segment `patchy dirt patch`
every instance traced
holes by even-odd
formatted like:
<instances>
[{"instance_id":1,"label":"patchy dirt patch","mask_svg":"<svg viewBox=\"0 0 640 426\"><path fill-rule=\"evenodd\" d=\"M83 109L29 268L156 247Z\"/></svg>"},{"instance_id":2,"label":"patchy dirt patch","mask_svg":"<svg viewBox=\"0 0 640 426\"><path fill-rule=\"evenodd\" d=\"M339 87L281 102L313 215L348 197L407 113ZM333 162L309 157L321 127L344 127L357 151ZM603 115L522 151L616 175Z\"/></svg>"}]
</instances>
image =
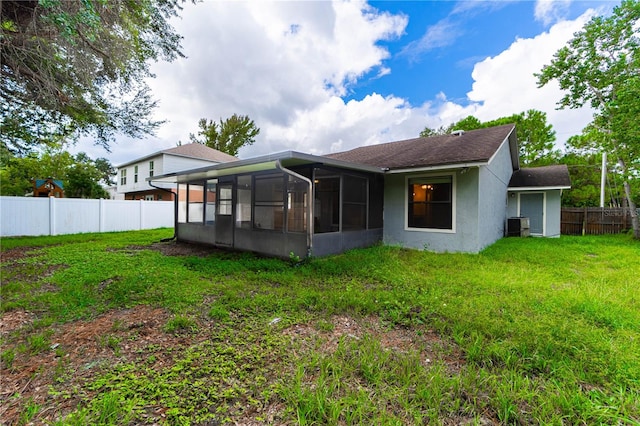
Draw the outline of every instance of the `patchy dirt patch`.
<instances>
[{"instance_id":1,"label":"patchy dirt patch","mask_svg":"<svg viewBox=\"0 0 640 426\"><path fill-rule=\"evenodd\" d=\"M28 247L18 247L8 250L0 251L0 263L3 263L25 258L30 257L36 256L38 253L30 253L40 248Z\"/></svg>"},{"instance_id":2,"label":"patchy dirt patch","mask_svg":"<svg viewBox=\"0 0 640 426\"><path fill-rule=\"evenodd\" d=\"M457 373L465 362L462 353L450 343L445 342L437 333L430 329L421 330L413 328L389 328L383 325L379 318L372 316L358 319L347 316L334 316L329 319L330 327L325 324L321 325L316 322L307 324L297 324L282 331L294 339L309 339L316 336L322 340L319 350L325 353L331 353L335 351L341 338L361 339L365 336L369 336L380 342L381 346L386 349L406 353L415 352L419 355L423 365L427 366L435 361L443 361L451 373Z\"/></svg>"},{"instance_id":3,"label":"patchy dirt patch","mask_svg":"<svg viewBox=\"0 0 640 426\"><path fill-rule=\"evenodd\" d=\"M28 328L35 316L26 311L13 311L4 313L0 319L0 329L4 337L17 330L22 330L18 337L3 343L2 352L12 351L15 357L9 365L3 361L0 373L0 418L3 424L17 424L26 403L36 404L41 408L36 418L37 422L50 423L72 411L81 401L91 397L85 391L77 392L83 383L98 375L103 369L122 362L128 362L154 355L152 368L159 369L172 365L173 352L204 340L207 334L171 335L162 330L171 315L163 309L146 306L138 306L132 309L113 311L88 321L78 321L51 328L52 332L48 337L47 348L37 353L32 353L28 344L29 337L43 332Z\"/></svg>"},{"instance_id":4,"label":"patchy dirt patch","mask_svg":"<svg viewBox=\"0 0 640 426\"><path fill-rule=\"evenodd\" d=\"M106 249L112 251L122 251L122 250L133 253L133 252L141 250L156 250L166 256L191 256L206 257L214 253L222 251L212 246L190 243L172 240L173 241L157 242L145 246L137 245L132 245L128 246L124 249Z\"/></svg>"}]
</instances>

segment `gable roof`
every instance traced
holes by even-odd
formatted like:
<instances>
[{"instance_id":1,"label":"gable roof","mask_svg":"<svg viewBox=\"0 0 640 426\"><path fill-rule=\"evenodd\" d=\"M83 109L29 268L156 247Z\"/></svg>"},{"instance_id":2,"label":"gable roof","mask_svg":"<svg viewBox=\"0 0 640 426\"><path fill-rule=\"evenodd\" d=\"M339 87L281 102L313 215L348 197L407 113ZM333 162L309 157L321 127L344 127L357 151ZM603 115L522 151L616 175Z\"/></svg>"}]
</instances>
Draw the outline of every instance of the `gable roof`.
<instances>
[{"instance_id":1,"label":"gable roof","mask_svg":"<svg viewBox=\"0 0 640 426\"><path fill-rule=\"evenodd\" d=\"M452 134L424 137L357 148L349 151L326 155L327 157L339 160L379 167L387 170L441 166L458 164L481 163L488 163L501 145L512 133L515 135L513 124L499 126L469 131L459 134Z\"/></svg>"},{"instance_id":2,"label":"gable roof","mask_svg":"<svg viewBox=\"0 0 640 426\"><path fill-rule=\"evenodd\" d=\"M62 189L63 189L63 182L64 181L50 178L45 178L47 179L37 179L35 180L35 184L36 188L38 188L42 187L45 183L50 182Z\"/></svg>"},{"instance_id":3,"label":"gable roof","mask_svg":"<svg viewBox=\"0 0 640 426\"><path fill-rule=\"evenodd\" d=\"M161 153L166 154L182 156L203 159L212 161L223 162L235 161L239 158L228 154L199 143L191 143L183 145L161 151Z\"/></svg>"},{"instance_id":4,"label":"gable roof","mask_svg":"<svg viewBox=\"0 0 640 426\"><path fill-rule=\"evenodd\" d=\"M536 189L546 188L569 189L571 184L567 165L552 165L532 168L523 168L514 172L508 185L509 189L523 189L527 188Z\"/></svg>"},{"instance_id":5,"label":"gable roof","mask_svg":"<svg viewBox=\"0 0 640 426\"><path fill-rule=\"evenodd\" d=\"M206 160L213 162L220 163L234 161L238 160L238 158L228 154L199 143L190 143L188 144L182 145L156 152L119 165L118 168L142 161L154 157L165 154L190 158Z\"/></svg>"}]
</instances>

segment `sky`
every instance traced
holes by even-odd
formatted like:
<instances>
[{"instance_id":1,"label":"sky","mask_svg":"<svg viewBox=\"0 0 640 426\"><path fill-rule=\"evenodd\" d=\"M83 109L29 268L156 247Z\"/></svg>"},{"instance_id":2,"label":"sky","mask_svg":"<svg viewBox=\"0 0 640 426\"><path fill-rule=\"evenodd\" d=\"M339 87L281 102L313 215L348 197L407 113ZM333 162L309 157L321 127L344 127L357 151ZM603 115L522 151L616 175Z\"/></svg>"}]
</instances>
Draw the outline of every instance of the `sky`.
<instances>
[{"instance_id":1,"label":"sky","mask_svg":"<svg viewBox=\"0 0 640 426\"><path fill-rule=\"evenodd\" d=\"M555 81L539 89L534 73L539 72L591 17L608 13L620 2L556 0L518 1L231 1L205 0L195 5L186 3L180 17L171 22L183 37L184 59L151 64L155 77L147 82L159 103L154 119L167 120L152 137L141 139L119 137L108 152L84 138L71 151L86 151L92 158L105 157L116 165L189 141L189 133L197 133L199 118L222 121L234 114L249 116L261 131L254 144L240 149L240 159L290 150L320 155L368 145L417 137L425 127L435 128L448 125L472 114L483 122L532 109L544 111L556 132L558 148L590 122L593 112L586 108L578 110L556 110L562 93Z\"/></svg>"}]
</instances>

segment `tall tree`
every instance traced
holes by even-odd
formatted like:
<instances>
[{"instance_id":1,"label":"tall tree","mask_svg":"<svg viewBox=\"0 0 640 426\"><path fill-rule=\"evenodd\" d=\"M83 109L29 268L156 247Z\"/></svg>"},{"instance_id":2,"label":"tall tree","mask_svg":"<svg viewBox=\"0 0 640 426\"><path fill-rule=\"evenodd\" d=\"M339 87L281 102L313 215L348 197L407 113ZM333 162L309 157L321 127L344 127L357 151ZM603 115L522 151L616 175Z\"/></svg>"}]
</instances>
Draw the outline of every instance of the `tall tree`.
<instances>
[{"instance_id":1,"label":"tall tree","mask_svg":"<svg viewBox=\"0 0 640 426\"><path fill-rule=\"evenodd\" d=\"M501 118L484 123L484 127L490 127L499 125L512 123L516 124L516 130L519 147L519 153L522 164L526 166L546 164L557 159L559 153L554 150L555 132L552 125L548 123L546 113L538 110L530 109L528 111Z\"/></svg>"},{"instance_id":2,"label":"tall tree","mask_svg":"<svg viewBox=\"0 0 640 426\"><path fill-rule=\"evenodd\" d=\"M135 137L151 133L161 122L151 120L150 115L156 104L144 79L153 75L149 71L149 60L173 60L180 55L180 37L167 21L180 10L182 0L41 0L37 1L3 0L1 4L0 23L0 106L1 112L0 143L14 152L25 153L32 147L88 134L94 135L98 144L108 148L116 132Z\"/></svg>"},{"instance_id":3,"label":"tall tree","mask_svg":"<svg viewBox=\"0 0 640 426\"><path fill-rule=\"evenodd\" d=\"M234 156L237 156L239 149L244 146L252 145L255 141L255 137L259 134L260 130L248 116L234 114L225 120L220 119L219 123L204 118L199 120L198 125L200 129L197 134L200 138L193 134L189 134L192 142L204 144L209 147Z\"/></svg>"},{"instance_id":4,"label":"tall tree","mask_svg":"<svg viewBox=\"0 0 640 426\"><path fill-rule=\"evenodd\" d=\"M109 195L100 184L111 185L115 169L106 159L102 158L94 161L83 152L73 156L61 147L56 148L50 148L41 153L32 152L24 156L17 156L10 153L3 154L2 163L0 167L0 178L2 182L0 189L0 195L23 196L32 191L34 179L51 178L63 181L65 196L71 198L108 198Z\"/></svg>"},{"instance_id":5,"label":"tall tree","mask_svg":"<svg viewBox=\"0 0 640 426\"><path fill-rule=\"evenodd\" d=\"M583 131L584 138L615 158L624 177L624 189L631 215L634 237L640 240L640 223L633 198L630 180L637 179L640 169L640 100L640 5L637 0L625 0L613 10L612 16L606 17L599 16L592 18L572 40L555 54L551 64L545 66L537 76L539 86L543 86L556 79L565 93L558 104L560 108L578 108L588 104L596 110L593 121Z\"/></svg>"}]
</instances>

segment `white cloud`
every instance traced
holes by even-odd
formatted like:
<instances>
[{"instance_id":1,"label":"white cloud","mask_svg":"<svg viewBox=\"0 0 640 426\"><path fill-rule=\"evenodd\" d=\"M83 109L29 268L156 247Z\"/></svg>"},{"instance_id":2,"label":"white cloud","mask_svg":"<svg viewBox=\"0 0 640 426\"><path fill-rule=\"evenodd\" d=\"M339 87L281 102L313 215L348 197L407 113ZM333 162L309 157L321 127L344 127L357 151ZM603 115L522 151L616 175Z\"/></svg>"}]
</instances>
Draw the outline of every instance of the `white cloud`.
<instances>
[{"instance_id":1,"label":"white cloud","mask_svg":"<svg viewBox=\"0 0 640 426\"><path fill-rule=\"evenodd\" d=\"M159 63L153 67L158 77L148 81L160 103L156 118L170 120L159 131L157 137L139 141L121 139L113 148L110 159L115 165L189 140L187 135L196 132L199 118L218 120L236 113L249 115L261 130L255 145L241 149L240 156L246 158L279 151L290 150L319 154L350 149L359 146L416 137L425 126L439 128L472 114L485 121L533 108L545 111L561 139L578 133L591 117L589 110L555 111L555 102L561 98L559 88L552 84L538 90L534 75L591 15L586 14L574 21L560 22L541 35L530 39L518 39L504 52L476 64L472 75L474 82L465 104L448 100L445 92L419 106L409 104L405 99L392 95L383 96L373 92L361 99L345 101L343 97L352 84L364 76L381 76L392 71L384 61L390 54L378 42L401 37L407 24L407 17L379 11L362 2L210 2L185 6L183 18L174 24L184 37L183 47L187 57L169 64ZM92 157L106 156L105 152L85 144L75 149L87 151Z\"/></svg>"},{"instance_id":2,"label":"white cloud","mask_svg":"<svg viewBox=\"0 0 640 426\"><path fill-rule=\"evenodd\" d=\"M565 17L572 0L537 0L535 4L534 13L535 19L542 22L545 26L558 21Z\"/></svg>"},{"instance_id":3,"label":"white cloud","mask_svg":"<svg viewBox=\"0 0 640 426\"><path fill-rule=\"evenodd\" d=\"M546 112L548 121L553 124L560 144L569 136L580 133L581 129L592 119L592 112L588 107L577 110L557 110L557 103L563 94L555 81L541 88L537 88L537 79L534 74L540 71L543 65L550 63L555 52L569 41L575 32L579 31L593 14L591 9L574 21L563 21L556 24L548 31L530 39L516 39L508 49L496 56L488 58L476 64L472 73L474 81L472 89L468 94L468 99L479 104L475 116L484 121L531 109L536 109Z\"/></svg>"}]
</instances>

